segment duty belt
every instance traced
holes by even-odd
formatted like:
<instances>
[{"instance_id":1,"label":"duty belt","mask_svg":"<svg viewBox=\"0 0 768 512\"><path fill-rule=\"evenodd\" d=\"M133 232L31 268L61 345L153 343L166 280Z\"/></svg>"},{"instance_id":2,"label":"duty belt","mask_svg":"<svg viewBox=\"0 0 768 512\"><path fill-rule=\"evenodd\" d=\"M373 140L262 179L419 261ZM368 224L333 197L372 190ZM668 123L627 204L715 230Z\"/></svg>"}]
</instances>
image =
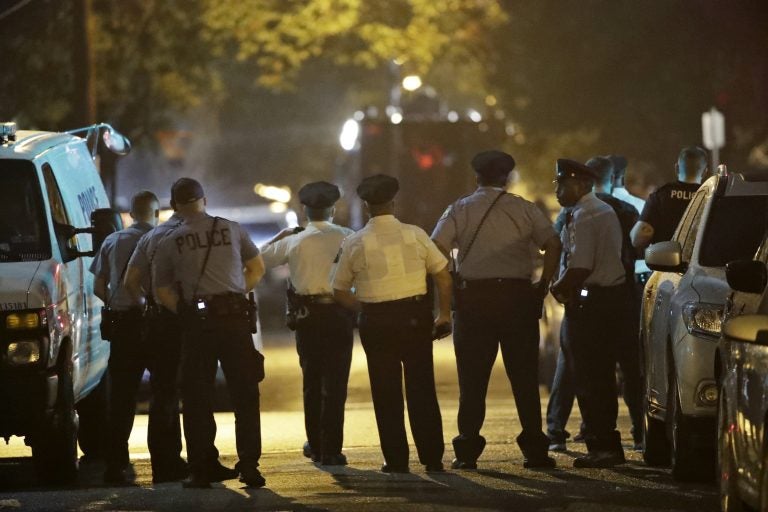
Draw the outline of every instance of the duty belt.
<instances>
[{"instance_id":1,"label":"duty belt","mask_svg":"<svg viewBox=\"0 0 768 512\"><path fill-rule=\"evenodd\" d=\"M361 302L362 309L369 312L382 311L416 305L427 305L426 295L418 295L389 301L379 302Z\"/></svg>"},{"instance_id":2,"label":"duty belt","mask_svg":"<svg viewBox=\"0 0 768 512\"><path fill-rule=\"evenodd\" d=\"M336 302L332 294L315 294L313 295L297 295L300 301L304 302L306 304L335 304Z\"/></svg>"}]
</instances>

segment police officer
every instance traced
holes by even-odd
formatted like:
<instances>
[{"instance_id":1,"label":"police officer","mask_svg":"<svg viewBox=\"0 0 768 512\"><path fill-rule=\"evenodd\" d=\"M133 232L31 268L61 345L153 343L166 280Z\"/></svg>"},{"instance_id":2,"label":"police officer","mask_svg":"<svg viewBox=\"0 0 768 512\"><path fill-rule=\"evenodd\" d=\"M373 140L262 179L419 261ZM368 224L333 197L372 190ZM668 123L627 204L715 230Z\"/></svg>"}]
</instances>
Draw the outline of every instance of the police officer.
<instances>
[{"instance_id":1,"label":"police officer","mask_svg":"<svg viewBox=\"0 0 768 512\"><path fill-rule=\"evenodd\" d=\"M618 410L615 373L616 357L616 339L620 334L624 303L627 299L626 272L621 260L622 236L620 224L612 208L597 198L592 190L596 177L590 168L574 160L558 159L556 166L557 198L563 207L571 208L561 235L563 250L560 276L550 289L556 299L565 304L565 315L561 343L575 381L576 393L583 416L588 454L574 460L574 467L608 467L625 462L616 424Z\"/></svg>"},{"instance_id":2,"label":"police officer","mask_svg":"<svg viewBox=\"0 0 768 512\"><path fill-rule=\"evenodd\" d=\"M158 200L151 191L140 191L132 197L130 214L135 222L129 227L111 234L107 237L92 262L90 270L95 275L94 292L105 304L105 311L102 321L111 324L109 370L111 380L110 395L110 406L108 415L106 467L104 481L111 484L127 484L125 470L129 464L128 441L133 424L136 405L136 394L145 368L150 367L150 351L143 335L141 304L121 285L129 260L140 238L157 224ZM150 452L153 466L166 463L166 454L156 445L150 445ZM150 423L155 425L165 419L155 411L150 416ZM182 463L177 455L170 463Z\"/></svg>"},{"instance_id":3,"label":"police officer","mask_svg":"<svg viewBox=\"0 0 768 512\"><path fill-rule=\"evenodd\" d=\"M221 364L235 411L237 448L239 461L236 467L241 481L252 487L262 487L265 481L258 469L261 447L258 382L263 378L263 359L254 346L250 331L250 315L255 315L244 295L255 286L264 273L264 265L258 250L239 224L225 219L212 217L205 212L206 201L202 186L192 178L180 178L172 187L171 196L185 223L161 240L155 257L157 296L163 306L179 314L182 327L182 397L184 408L184 430L191 477L184 483L185 487L205 488L218 478L208 470L216 464L218 455L214 443L216 426L211 405L218 360Z\"/></svg>"},{"instance_id":4,"label":"police officer","mask_svg":"<svg viewBox=\"0 0 768 512\"><path fill-rule=\"evenodd\" d=\"M639 212L642 212L645 205L645 200L630 193L625 186L625 180L628 162L624 156L616 155L608 155L607 157L613 165L613 180L611 194L614 197L630 204Z\"/></svg>"},{"instance_id":5,"label":"police officer","mask_svg":"<svg viewBox=\"0 0 768 512\"><path fill-rule=\"evenodd\" d=\"M458 249L455 294L454 343L459 377L460 395L458 419L459 435L452 440L456 456L451 467L457 469L475 469L486 441L480 434L485 415L485 399L491 370L500 346L523 429L517 440L524 456L524 467L554 467L554 460L547 456L548 439L542 432L541 409L537 375L539 334L538 325L543 299L557 266L561 245L551 223L536 205L506 191L507 178L515 165L514 159L504 152L492 150L479 153L471 160L479 188L471 195L459 200L449 207L437 223L432 238L445 254L454 248ZM534 286L531 281L534 264L531 245L545 249L541 281Z\"/></svg>"},{"instance_id":6,"label":"police officer","mask_svg":"<svg viewBox=\"0 0 768 512\"><path fill-rule=\"evenodd\" d=\"M303 397L307 441L304 448L304 455L324 465L346 465L347 459L341 452L343 441L344 409L352 354L353 334L353 319L349 311L335 302L330 280L333 263L343 240L354 231L332 223L334 205L340 197L338 186L320 180L306 185L299 190L299 198L309 222L304 230L295 235L295 229L284 230L262 248L262 256L268 268L288 263L290 270L292 287L290 299L292 307L299 309L302 314L295 325L297 350L303 375Z\"/></svg>"},{"instance_id":7,"label":"police officer","mask_svg":"<svg viewBox=\"0 0 768 512\"><path fill-rule=\"evenodd\" d=\"M637 223L634 227L631 234L633 245L639 249L644 249L652 243L671 240L675 230L683 214L694 194L698 189L707 166L707 154L699 147L691 146L683 149L680 153L675 166L678 180L664 185L650 195Z\"/></svg>"},{"instance_id":8,"label":"police officer","mask_svg":"<svg viewBox=\"0 0 768 512\"><path fill-rule=\"evenodd\" d=\"M393 177L379 174L364 179L356 189L371 218L363 229L347 238L342 245L339 260L332 283L336 300L348 308L361 311L359 323L360 336L367 359L374 407L382 450L385 460L381 471L391 473L408 473L409 452L404 423L402 390L403 371L411 429L420 461L428 471L443 471L442 457L444 449L441 415L436 395L432 354L433 331L450 334L450 295L451 281L446 259L424 231L416 226L401 223L394 215L394 198L399 188L398 181ZM432 276L438 292L439 314L433 324L432 301L427 299L427 273Z\"/></svg>"},{"instance_id":9,"label":"police officer","mask_svg":"<svg viewBox=\"0 0 768 512\"><path fill-rule=\"evenodd\" d=\"M632 432L635 448L642 449L642 432L641 381L637 333L639 326L640 304L636 299L625 303L625 316L620 325L622 329L621 335L617 336L618 347L616 352L618 363L623 375L624 389L623 396L629 410L632 421ZM592 170L596 177L594 191L597 198L611 206L619 220L622 233L622 260L625 270L627 287L634 288L636 252L630 241L629 233L637 221L639 215L634 206L611 195L613 184L614 167L612 161L606 157L596 156L586 162L586 166ZM572 377L569 373L564 353L561 349L547 410L548 435L551 441L550 450L563 451L568 434L565 428L575 397ZM629 295L634 298L634 292L630 288Z\"/></svg>"},{"instance_id":10,"label":"police officer","mask_svg":"<svg viewBox=\"0 0 768 512\"><path fill-rule=\"evenodd\" d=\"M182 449L177 386L178 369L180 360L181 340L179 328L174 314L158 305L154 287L154 278L151 269L159 241L180 226L182 217L175 211L171 218L143 235L139 240L128 264L123 284L137 301L144 304L144 331L147 345L150 349L149 360L151 398L148 429L148 443L150 451L163 455L152 458L153 484L184 479L188 474L187 465L180 455Z\"/></svg>"}]
</instances>

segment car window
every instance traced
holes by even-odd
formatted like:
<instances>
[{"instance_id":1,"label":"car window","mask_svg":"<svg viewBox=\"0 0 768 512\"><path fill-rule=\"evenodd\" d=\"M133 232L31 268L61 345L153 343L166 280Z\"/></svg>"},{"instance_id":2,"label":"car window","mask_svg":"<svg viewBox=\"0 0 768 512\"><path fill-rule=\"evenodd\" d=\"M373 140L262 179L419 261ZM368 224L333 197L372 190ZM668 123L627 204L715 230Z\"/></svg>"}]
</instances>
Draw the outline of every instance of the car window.
<instances>
[{"instance_id":1,"label":"car window","mask_svg":"<svg viewBox=\"0 0 768 512\"><path fill-rule=\"evenodd\" d=\"M76 236L67 237L62 233L61 228L72 225L68 214L52 169L50 165L46 163L42 168L44 178L56 236L64 261L71 261L78 249Z\"/></svg>"},{"instance_id":2,"label":"car window","mask_svg":"<svg viewBox=\"0 0 768 512\"><path fill-rule=\"evenodd\" d=\"M35 166L31 162L22 160L2 159L0 163L0 262L21 261L38 261L50 258L50 244L42 194Z\"/></svg>"},{"instance_id":3,"label":"car window","mask_svg":"<svg viewBox=\"0 0 768 512\"><path fill-rule=\"evenodd\" d=\"M724 266L727 262L740 259L752 259L762 240L766 230L767 223L766 207L768 203L768 196L732 196L715 198L706 226L699 258L700 264L706 266Z\"/></svg>"},{"instance_id":4,"label":"car window","mask_svg":"<svg viewBox=\"0 0 768 512\"><path fill-rule=\"evenodd\" d=\"M699 227L700 221L704 208L704 202L706 194L706 190L701 190L695 195L686 211L682 221L679 227L676 239L680 244L682 248L682 259L686 262L690 261Z\"/></svg>"}]
</instances>

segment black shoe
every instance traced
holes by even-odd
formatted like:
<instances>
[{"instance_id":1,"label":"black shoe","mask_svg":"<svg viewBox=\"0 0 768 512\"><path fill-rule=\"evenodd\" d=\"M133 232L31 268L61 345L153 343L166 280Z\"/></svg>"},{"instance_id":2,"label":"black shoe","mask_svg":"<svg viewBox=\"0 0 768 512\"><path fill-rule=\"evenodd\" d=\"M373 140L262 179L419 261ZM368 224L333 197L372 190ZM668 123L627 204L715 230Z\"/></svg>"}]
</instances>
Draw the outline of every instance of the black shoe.
<instances>
[{"instance_id":1,"label":"black shoe","mask_svg":"<svg viewBox=\"0 0 768 512\"><path fill-rule=\"evenodd\" d=\"M319 456L315 454L311 447L311 446L307 440L303 445L302 452L304 457L311 459L314 462L318 462L319 458Z\"/></svg>"},{"instance_id":2,"label":"black shoe","mask_svg":"<svg viewBox=\"0 0 768 512\"><path fill-rule=\"evenodd\" d=\"M523 467L531 469L538 468L545 469L550 468L554 468L556 464L554 459L548 456L544 455L544 456L525 458L523 462Z\"/></svg>"},{"instance_id":3,"label":"black shoe","mask_svg":"<svg viewBox=\"0 0 768 512\"><path fill-rule=\"evenodd\" d=\"M456 469L473 470L477 469L477 465L476 461L465 461L457 458L453 460L451 465L452 469Z\"/></svg>"},{"instance_id":4,"label":"black shoe","mask_svg":"<svg viewBox=\"0 0 768 512\"><path fill-rule=\"evenodd\" d=\"M238 478L239 472L235 469L228 468L216 460L216 463L207 468L206 472L207 478L209 482L220 482Z\"/></svg>"},{"instance_id":5,"label":"black shoe","mask_svg":"<svg viewBox=\"0 0 768 512\"><path fill-rule=\"evenodd\" d=\"M187 463L180 459L175 465L155 471L153 469L153 477L152 481L156 484L184 480L189 474Z\"/></svg>"},{"instance_id":6,"label":"black shoe","mask_svg":"<svg viewBox=\"0 0 768 512\"><path fill-rule=\"evenodd\" d=\"M444 466L442 462L438 460L438 462L426 464L425 467L426 472L445 472Z\"/></svg>"},{"instance_id":7,"label":"black shoe","mask_svg":"<svg viewBox=\"0 0 768 512\"><path fill-rule=\"evenodd\" d=\"M259 470L254 468L246 470L241 473L239 481L245 484L250 487L257 488L263 487L266 485L266 481L261 474Z\"/></svg>"},{"instance_id":8,"label":"black shoe","mask_svg":"<svg viewBox=\"0 0 768 512\"><path fill-rule=\"evenodd\" d=\"M211 487L209 480L200 475L192 474L190 477L182 482L182 488L206 489Z\"/></svg>"},{"instance_id":9,"label":"black shoe","mask_svg":"<svg viewBox=\"0 0 768 512\"><path fill-rule=\"evenodd\" d=\"M108 467L103 475L103 479L106 484L121 486L127 485L129 483L123 469L112 467Z\"/></svg>"},{"instance_id":10,"label":"black shoe","mask_svg":"<svg viewBox=\"0 0 768 512\"><path fill-rule=\"evenodd\" d=\"M560 452L566 452L567 450L566 443L565 441L559 442L561 441L552 441L554 442L550 442L548 449L549 451Z\"/></svg>"},{"instance_id":11,"label":"black shoe","mask_svg":"<svg viewBox=\"0 0 768 512\"><path fill-rule=\"evenodd\" d=\"M574 459L573 466L576 468L607 468L622 464L626 461L625 460L623 452L607 451L595 451Z\"/></svg>"},{"instance_id":12,"label":"black shoe","mask_svg":"<svg viewBox=\"0 0 768 512\"><path fill-rule=\"evenodd\" d=\"M386 463L381 467L381 471L385 473L410 473L408 466L406 465L401 466L397 465L391 465Z\"/></svg>"},{"instance_id":13,"label":"black shoe","mask_svg":"<svg viewBox=\"0 0 768 512\"><path fill-rule=\"evenodd\" d=\"M585 442L585 436L584 432L580 432L574 436L573 441L576 442Z\"/></svg>"},{"instance_id":14,"label":"black shoe","mask_svg":"<svg viewBox=\"0 0 768 512\"><path fill-rule=\"evenodd\" d=\"M345 455L341 453L335 455L327 456L322 457L320 464L326 466L324 465L331 466L344 466L348 464L347 459Z\"/></svg>"}]
</instances>

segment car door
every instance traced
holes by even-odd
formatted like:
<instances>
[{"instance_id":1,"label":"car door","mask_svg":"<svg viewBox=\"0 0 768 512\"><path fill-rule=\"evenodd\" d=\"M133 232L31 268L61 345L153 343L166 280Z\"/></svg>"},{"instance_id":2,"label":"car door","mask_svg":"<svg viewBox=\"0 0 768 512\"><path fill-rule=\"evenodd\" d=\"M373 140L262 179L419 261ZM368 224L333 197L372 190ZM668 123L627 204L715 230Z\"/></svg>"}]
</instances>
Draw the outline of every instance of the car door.
<instances>
[{"instance_id":1,"label":"car door","mask_svg":"<svg viewBox=\"0 0 768 512\"><path fill-rule=\"evenodd\" d=\"M649 325L648 345L646 354L648 369L648 399L666 409L668 392L668 378L670 367L668 343L671 327L670 308L684 275L677 272L662 272L655 280L654 290L646 290L653 302L653 311ZM682 248L683 263L689 263L705 204L707 189L704 188L697 192L686 210L672 240L678 241Z\"/></svg>"}]
</instances>

